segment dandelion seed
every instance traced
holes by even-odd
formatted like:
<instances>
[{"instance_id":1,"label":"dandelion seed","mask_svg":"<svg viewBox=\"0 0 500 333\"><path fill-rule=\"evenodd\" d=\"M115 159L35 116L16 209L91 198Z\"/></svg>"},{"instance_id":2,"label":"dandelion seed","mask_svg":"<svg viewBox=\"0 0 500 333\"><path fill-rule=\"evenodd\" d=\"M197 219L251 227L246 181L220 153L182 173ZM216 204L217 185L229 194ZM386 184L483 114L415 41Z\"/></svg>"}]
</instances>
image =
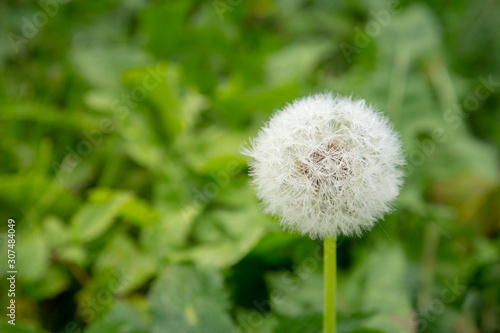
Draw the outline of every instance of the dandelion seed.
<instances>
[{"instance_id":1,"label":"dandelion seed","mask_svg":"<svg viewBox=\"0 0 500 333\"><path fill-rule=\"evenodd\" d=\"M399 138L388 119L364 101L330 94L317 94L296 100L275 113L244 153L253 158L250 164L253 181L259 198L263 200L267 212L281 217L281 223L286 229L297 231L312 238L336 238L337 234L358 235L374 226L375 222L391 210L391 204L399 193L403 174L400 167L404 162Z\"/></svg>"}]
</instances>

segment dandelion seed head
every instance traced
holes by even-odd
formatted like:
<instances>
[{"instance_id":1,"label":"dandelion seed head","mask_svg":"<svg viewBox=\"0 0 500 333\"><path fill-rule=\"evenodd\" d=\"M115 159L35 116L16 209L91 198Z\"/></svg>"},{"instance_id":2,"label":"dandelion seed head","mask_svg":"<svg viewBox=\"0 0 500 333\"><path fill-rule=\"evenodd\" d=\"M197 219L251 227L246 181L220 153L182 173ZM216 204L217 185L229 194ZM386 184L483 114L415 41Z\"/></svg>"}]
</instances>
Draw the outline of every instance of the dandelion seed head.
<instances>
[{"instance_id":1,"label":"dandelion seed head","mask_svg":"<svg viewBox=\"0 0 500 333\"><path fill-rule=\"evenodd\" d=\"M298 99L276 112L243 153L251 157L250 170L258 197L262 200L267 212L279 216L285 228L315 238L335 237L339 234L350 236L359 235L365 230L371 229L376 222L392 209L392 203L399 193L403 175L400 166L405 164L398 135L387 118L363 100L354 100L350 97L335 96L331 94L318 94Z\"/></svg>"}]
</instances>

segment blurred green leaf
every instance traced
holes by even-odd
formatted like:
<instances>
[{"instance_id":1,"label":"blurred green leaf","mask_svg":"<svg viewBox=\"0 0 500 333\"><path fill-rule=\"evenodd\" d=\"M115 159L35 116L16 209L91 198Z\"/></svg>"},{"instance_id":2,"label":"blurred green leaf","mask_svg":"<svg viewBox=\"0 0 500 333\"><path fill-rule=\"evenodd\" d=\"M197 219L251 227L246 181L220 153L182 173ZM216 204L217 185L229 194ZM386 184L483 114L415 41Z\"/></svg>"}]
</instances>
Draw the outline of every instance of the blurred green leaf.
<instances>
[{"instance_id":1,"label":"blurred green leaf","mask_svg":"<svg viewBox=\"0 0 500 333\"><path fill-rule=\"evenodd\" d=\"M158 223L159 219L160 219L159 212L146 201L136 196L134 196L130 193L102 188L91 191L89 199L89 203L96 204L105 204L119 196L131 194L126 202L120 209L117 214L117 216L122 217L128 222L138 226L149 226Z\"/></svg>"},{"instance_id":2,"label":"blurred green leaf","mask_svg":"<svg viewBox=\"0 0 500 333\"><path fill-rule=\"evenodd\" d=\"M61 267L57 266L50 266L47 272L39 279L35 281L27 283L24 286L26 293L30 295L33 299L38 300L46 299L54 297L59 294L66 290L70 286L71 278L69 274L66 270Z\"/></svg>"},{"instance_id":3,"label":"blurred green leaf","mask_svg":"<svg viewBox=\"0 0 500 333\"><path fill-rule=\"evenodd\" d=\"M110 227L118 213L127 202L129 202L131 198L131 194L127 193L120 193L105 203L97 204L88 203L82 206L79 210L73 217L71 221L71 230L73 238L80 241L86 242L94 239L106 231Z\"/></svg>"},{"instance_id":4,"label":"blurred green leaf","mask_svg":"<svg viewBox=\"0 0 500 333\"><path fill-rule=\"evenodd\" d=\"M70 230L58 217L54 216L49 216L44 220L42 224L44 237L47 241L48 245L52 248L57 248L62 245L64 245L70 242Z\"/></svg>"},{"instance_id":5,"label":"blurred green leaf","mask_svg":"<svg viewBox=\"0 0 500 333\"><path fill-rule=\"evenodd\" d=\"M322 332L322 314L313 314L311 315L301 315L297 317L288 318L288 317L282 319L277 327L272 331L275 333L318 333Z\"/></svg>"},{"instance_id":6,"label":"blurred green leaf","mask_svg":"<svg viewBox=\"0 0 500 333\"><path fill-rule=\"evenodd\" d=\"M403 9L400 9L400 13L389 15L392 22L383 29L379 37L379 44L384 54L399 52L404 52L414 58L428 57L442 51L442 35L438 19L432 11L426 6L422 4L416 3Z\"/></svg>"},{"instance_id":7,"label":"blurred green leaf","mask_svg":"<svg viewBox=\"0 0 500 333\"><path fill-rule=\"evenodd\" d=\"M287 272L272 273L268 275L268 281L271 291L271 303L273 312L292 318L301 316L312 313L321 313L323 309L323 273L311 270L311 262L313 259L317 270L323 262L316 259L311 256L308 261L307 267L299 265L299 271L293 273Z\"/></svg>"},{"instance_id":8,"label":"blurred green leaf","mask_svg":"<svg viewBox=\"0 0 500 333\"><path fill-rule=\"evenodd\" d=\"M172 51L182 47L182 40L186 31L183 30L183 23L192 5L192 1L174 1L167 3L156 3L147 8L142 12L141 19L143 28L145 33L148 38L148 47L155 55L164 55L168 54ZM170 24L165 24L166 21Z\"/></svg>"},{"instance_id":9,"label":"blurred green leaf","mask_svg":"<svg viewBox=\"0 0 500 333\"><path fill-rule=\"evenodd\" d=\"M242 309L239 309L235 316L238 323L238 330L248 333L272 333L276 327L279 323L279 319L275 316L271 314L267 314L265 315L257 311L250 311Z\"/></svg>"},{"instance_id":10,"label":"blurred green leaf","mask_svg":"<svg viewBox=\"0 0 500 333\"><path fill-rule=\"evenodd\" d=\"M153 275L156 270L156 263L154 259L137 250L132 240L124 235L119 234L111 240L107 246L103 250L95 262L94 269L97 274L108 271L114 272L123 271L125 276L117 282L116 292L128 292L142 286Z\"/></svg>"},{"instance_id":11,"label":"blurred green leaf","mask_svg":"<svg viewBox=\"0 0 500 333\"><path fill-rule=\"evenodd\" d=\"M411 318L412 312L406 277L409 272L405 255L401 247L396 245L390 245L386 244L379 245L368 254L360 265L344 283L344 287L340 304L345 302L358 311L374 314L363 324L363 328L377 329L386 332L398 333L405 330L411 331Z\"/></svg>"},{"instance_id":12,"label":"blurred green leaf","mask_svg":"<svg viewBox=\"0 0 500 333\"><path fill-rule=\"evenodd\" d=\"M136 225L141 227L148 226L158 223L160 219L160 214L154 207L150 206L147 202L136 197L135 197L122 208L119 214L121 216L126 220Z\"/></svg>"},{"instance_id":13,"label":"blurred green leaf","mask_svg":"<svg viewBox=\"0 0 500 333\"><path fill-rule=\"evenodd\" d=\"M16 255L16 267L20 278L31 281L40 279L47 271L49 263L49 250L45 239L41 231L36 227L29 230L24 230L16 235L16 245L15 249Z\"/></svg>"},{"instance_id":14,"label":"blurred green leaf","mask_svg":"<svg viewBox=\"0 0 500 333\"><path fill-rule=\"evenodd\" d=\"M329 40L309 40L305 42L290 45L277 51L269 56L265 65L265 71L266 79L273 84L278 84L284 82L293 82L304 77L308 77L319 63L322 60L332 53L335 48L334 44Z\"/></svg>"},{"instance_id":15,"label":"blurred green leaf","mask_svg":"<svg viewBox=\"0 0 500 333\"><path fill-rule=\"evenodd\" d=\"M223 287L221 276L213 271L208 271L190 266L173 265L165 269L153 285L148 297L151 306L152 328L154 332L201 332L206 333L235 332L236 330L227 312L229 305L226 292Z\"/></svg>"},{"instance_id":16,"label":"blurred green leaf","mask_svg":"<svg viewBox=\"0 0 500 333\"><path fill-rule=\"evenodd\" d=\"M175 262L190 260L205 265L217 267L227 267L234 264L243 258L257 243L263 235L266 229L268 220L266 216L255 206L240 207L226 210L220 209L207 212L199 216L194 227L195 238L200 244L185 249L174 251L169 255L169 259ZM253 199L248 197L247 189L235 190L234 195L238 200Z\"/></svg>"},{"instance_id":17,"label":"blurred green leaf","mask_svg":"<svg viewBox=\"0 0 500 333\"><path fill-rule=\"evenodd\" d=\"M145 319L133 305L122 301L121 301L114 304L108 312L104 316L87 327L84 332L87 333L115 332L126 333L145 333L150 331L145 321Z\"/></svg>"},{"instance_id":18,"label":"blurred green leaf","mask_svg":"<svg viewBox=\"0 0 500 333\"><path fill-rule=\"evenodd\" d=\"M132 66L145 64L150 61L149 56L140 49L131 45L117 43L105 46L100 43L84 43L74 43L69 53L70 60L76 72L90 84L99 89L115 91L120 88L120 77L122 71Z\"/></svg>"}]
</instances>

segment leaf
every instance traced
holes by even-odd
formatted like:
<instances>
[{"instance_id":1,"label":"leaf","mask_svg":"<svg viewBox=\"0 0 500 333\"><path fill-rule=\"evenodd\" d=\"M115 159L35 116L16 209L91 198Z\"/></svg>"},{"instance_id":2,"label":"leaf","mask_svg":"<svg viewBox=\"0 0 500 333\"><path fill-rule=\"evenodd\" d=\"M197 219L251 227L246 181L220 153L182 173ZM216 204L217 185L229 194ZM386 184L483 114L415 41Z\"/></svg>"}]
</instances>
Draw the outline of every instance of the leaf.
<instances>
[{"instance_id":1,"label":"leaf","mask_svg":"<svg viewBox=\"0 0 500 333\"><path fill-rule=\"evenodd\" d=\"M442 35L439 22L433 11L428 7L422 4L417 3L400 10L403 12L392 15L392 22L386 27L382 29L377 44L385 54L392 53L399 51L404 52L410 55L414 58L419 58L431 55L442 50Z\"/></svg>"},{"instance_id":2,"label":"leaf","mask_svg":"<svg viewBox=\"0 0 500 333\"><path fill-rule=\"evenodd\" d=\"M158 223L160 217L159 212L146 201L136 196L134 196L130 193L130 197L126 204L120 209L117 215L124 218L126 222L130 222L138 226L149 226ZM128 192L126 192L104 188L100 188L91 191L89 199L89 202L93 204L104 204L118 196Z\"/></svg>"},{"instance_id":3,"label":"leaf","mask_svg":"<svg viewBox=\"0 0 500 333\"><path fill-rule=\"evenodd\" d=\"M115 332L124 333L146 333L150 331L144 319L136 308L132 304L122 301L115 303L108 312L95 322L89 325L84 332L87 333Z\"/></svg>"},{"instance_id":4,"label":"leaf","mask_svg":"<svg viewBox=\"0 0 500 333\"><path fill-rule=\"evenodd\" d=\"M239 332L252 333L272 333L276 327L279 323L279 320L272 313L264 314L257 311L250 311L246 310L238 309L235 315L235 317L238 322L238 326Z\"/></svg>"},{"instance_id":5,"label":"leaf","mask_svg":"<svg viewBox=\"0 0 500 333\"><path fill-rule=\"evenodd\" d=\"M70 223L72 236L77 241L87 242L96 238L105 232L110 227L121 208L131 200L131 194L127 193L120 193L105 203L101 204L86 203L73 217Z\"/></svg>"},{"instance_id":6,"label":"leaf","mask_svg":"<svg viewBox=\"0 0 500 333\"><path fill-rule=\"evenodd\" d=\"M172 64L164 64L131 69L125 72L124 81L133 89L139 86L144 88L145 95L152 108L148 108L147 113L154 122L148 127L158 130L157 134L161 139L168 138L171 142L178 137L178 135L190 128L194 125L201 109L208 105L206 98L197 92L185 86L179 84L180 77L179 67ZM134 126L134 124L127 123L123 124Z\"/></svg>"},{"instance_id":7,"label":"leaf","mask_svg":"<svg viewBox=\"0 0 500 333\"><path fill-rule=\"evenodd\" d=\"M157 225L150 226L142 229L140 241L143 248L149 253L160 259L164 259L169 255L173 248L181 248L185 246L195 219L201 212L200 204L194 203L184 206L178 206L169 204L165 202L159 202L160 221Z\"/></svg>"},{"instance_id":8,"label":"leaf","mask_svg":"<svg viewBox=\"0 0 500 333\"><path fill-rule=\"evenodd\" d=\"M160 121L161 126L159 130L164 133L171 139L175 138L183 129L183 117L187 115L182 113L181 107L182 105L179 94L175 89L178 84L178 72L174 66L156 65L156 66L136 68L127 71L124 76L124 80L132 87L141 86L142 82L146 82L146 78L152 78L150 86L150 89L145 89L148 99L157 109L155 114ZM158 125L156 122L149 127L154 127Z\"/></svg>"},{"instance_id":9,"label":"leaf","mask_svg":"<svg viewBox=\"0 0 500 333\"><path fill-rule=\"evenodd\" d=\"M158 223L160 219L160 213L146 201L136 197L135 197L130 200L130 202L123 207L119 213L125 220L134 224L140 227L150 226Z\"/></svg>"},{"instance_id":10,"label":"leaf","mask_svg":"<svg viewBox=\"0 0 500 333\"><path fill-rule=\"evenodd\" d=\"M42 223L43 232L44 236L47 241L48 245L52 248L58 248L58 247L68 243L70 240L70 232L69 230L62 220L55 216L48 216Z\"/></svg>"},{"instance_id":11,"label":"leaf","mask_svg":"<svg viewBox=\"0 0 500 333\"><path fill-rule=\"evenodd\" d=\"M107 271L120 272L124 272L123 277L117 282L116 292L128 292L141 286L156 272L156 263L154 259L137 250L133 241L123 234L119 234L111 240L109 244L100 254L95 263L94 270L95 274L102 274Z\"/></svg>"},{"instance_id":12,"label":"leaf","mask_svg":"<svg viewBox=\"0 0 500 333\"><path fill-rule=\"evenodd\" d=\"M321 272L312 272L310 268L314 267L308 259L307 269L304 265L299 264L296 272L291 273L287 272L272 273L267 276L268 283L271 290L271 305L273 312L290 317L296 317L307 314L314 313L321 313L323 309L323 276ZM311 255L309 259L316 260L316 268L322 267L322 261L314 259Z\"/></svg>"},{"instance_id":13,"label":"leaf","mask_svg":"<svg viewBox=\"0 0 500 333\"><path fill-rule=\"evenodd\" d=\"M283 107L285 104L298 97L298 87L296 82L281 84L278 86L259 86L252 89L248 89L240 86L239 82L231 82L231 85L218 86L216 94L212 104L218 113L223 117L224 121L239 129L245 126L252 119L257 119L257 122L266 121L270 113L279 108ZM235 113L234 110L240 110Z\"/></svg>"},{"instance_id":14,"label":"leaf","mask_svg":"<svg viewBox=\"0 0 500 333\"><path fill-rule=\"evenodd\" d=\"M20 278L30 281L36 280L42 277L46 273L49 262L49 252L47 244L41 231L37 228L32 228L32 229L19 233L16 237L16 245L15 249L16 255L16 267Z\"/></svg>"},{"instance_id":15,"label":"leaf","mask_svg":"<svg viewBox=\"0 0 500 333\"><path fill-rule=\"evenodd\" d=\"M243 170L246 166L246 162L240 152L243 144L247 138L247 134L223 131L213 128L208 128L198 134L203 137L203 140L193 136L188 139L181 142L186 151L185 155L190 165L198 171L202 173L210 175L216 173L224 172L227 173L241 165L240 170Z\"/></svg>"},{"instance_id":16,"label":"leaf","mask_svg":"<svg viewBox=\"0 0 500 333\"><path fill-rule=\"evenodd\" d=\"M66 270L61 267L57 266L50 266L46 274L45 274L38 280L33 282L27 283L24 286L26 294L27 294L35 300L40 300L45 299L52 298L61 293L65 290L70 286L70 277Z\"/></svg>"},{"instance_id":17,"label":"leaf","mask_svg":"<svg viewBox=\"0 0 500 333\"><path fill-rule=\"evenodd\" d=\"M340 293L340 303L345 302L358 311L374 314L363 324L364 328L378 329L388 333L406 331L411 332L411 320L412 310L406 278L408 268L404 250L399 246L390 246L386 244L374 248L361 264L345 282L345 286Z\"/></svg>"},{"instance_id":18,"label":"leaf","mask_svg":"<svg viewBox=\"0 0 500 333\"><path fill-rule=\"evenodd\" d=\"M335 48L334 43L330 40L311 40L298 44L287 46L272 54L267 58L267 62L265 68L266 79L273 84L277 84L285 82L294 82L310 75L321 60L331 53Z\"/></svg>"},{"instance_id":19,"label":"leaf","mask_svg":"<svg viewBox=\"0 0 500 333\"><path fill-rule=\"evenodd\" d=\"M216 267L227 267L236 263L240 260L256 245L263 235L266 229L268 220L266 216L261 212L258 206L250 205L229 210L219 209L200 215L194 227L195 237L198 240L199 244L183 250L172 252L168 257L173 261L193 261L205 265ZM244 201L245 195L245 190L240 191L236 191L235 196L240 196Z\"/></svg>"},{"instance_id":20,"label":"leaf","mask_svg":"<svg viewBox=\"0 0 500 333\"><path fill-rule=\"evenodd\" d=\"M287 318L280 321L280 323L273 332L276 333L322 333L322 314L313 314L311 315L305 315L297 317L291 318Z\"/></svg>"},{"instance_id":21,"label":"leaf","mask_svg":"<svg viewBox=\"0 0 500 333\"><path fill-rule=\"evenodd\" d=\"M213 271L204 270L190 266L182 266L177 265L166 268L153 285L148 295L148 299L151 306L152 324L152 331L160 333L206 333L235 332L236 330L228 314L229 304L226 291L224 290L222 277Z\"/></svg>"},{"instance_id":22,"label":"leaf","mask_svg":"<svg viewBox=\"0 0 500 333\"><path fill-rule=\"evenodd\" d=\"M163 57L167 56L172 52L176 52L183 47L182 40L185 36L186 31L183 28L185 18L188 14L189 10L192 5L192 1L175 1L171 2L154 4L144 10L141 15L141 27L148 39L147 44L148 48L156 55ZM166 26L165 22L170 22Z\"/></svg>"},{"instance_id":23,"label":"leaf","mask_svg":"<svg viewBox=\"0 0 500 333\"><path fill-rule=\"evenodd\" d=\"M56 251L57 255L63 260L68 262L73 263L81 267L87 265L89 259L87 251L81 245L77 244L69 244L69 245L57 248Z\"/></svg>"},{"instance_id":24,"label":"leaf","mask_svg":"<svg viewBox=\"0 0 500 333\"><path fill-rule=\"evenodd\" d=\"M281 316L277 316L279 324L272 333L284 333L295 332L299 333L306 332L314 333L316 332L321 333L323 322L322 313L314 313L310 314L306 314L293 317ZM378 333L387 332L374 329L362 327L369 317L365 315L357 314L350 317L346 317L338 314L336 329L338 333Z\"/></svg>"},{"instance_id":25,"label":"leaf","mask_svg":"<svg viewBox=\"0 0 500 333\"><path fill-rule=\"evenodd\" d=\"M84 43L74 43L69 52L70 62L77 73L87 82L96 88L111 91L115 91L120 88L120 79L122 71L132 66L142 65L150 61L149 56L142 50L132 45L123 44L119 44L115 42L111 42L104 47L99 43L89 43L89 46Z\"/></svg>"}]
</instances>

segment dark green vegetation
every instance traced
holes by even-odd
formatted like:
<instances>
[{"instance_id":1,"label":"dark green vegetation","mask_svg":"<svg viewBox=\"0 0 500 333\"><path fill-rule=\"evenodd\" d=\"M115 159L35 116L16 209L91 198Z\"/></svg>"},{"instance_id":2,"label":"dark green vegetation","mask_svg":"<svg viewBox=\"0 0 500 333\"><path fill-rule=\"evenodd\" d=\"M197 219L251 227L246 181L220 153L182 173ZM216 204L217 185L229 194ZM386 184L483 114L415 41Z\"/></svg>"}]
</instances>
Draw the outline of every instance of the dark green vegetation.
<instances>
[{"instance_id":1,"label":"dark green vegetation","mask_svg":"<svg viewBox=\"0 0 500 333\"><path fill-rule=\"evenodd\" d=\"M361 239L339 239L339 332L417 332L478 332L500 332L499 150L500 144L500 56L499 3L494 1L448 1L404 2L395 7L381 1L318 1L222 0L214 2L174 1L48 1L49 5L23 0L0 2L0 152L1 308L7 305L6 254L8 217L16 219L17 248L16 327L7 324L3 309L0 332L175 332L278 332L320 332L322 307L321 242L283 233L277 221L263 214L248 182L246 161L239 151L242 144L253 135L274 110L297 97L327 90L363 97L386 112L401 133L408 159L406 184L396 205L397 210Z\"/></svg>"}]
</instances>

